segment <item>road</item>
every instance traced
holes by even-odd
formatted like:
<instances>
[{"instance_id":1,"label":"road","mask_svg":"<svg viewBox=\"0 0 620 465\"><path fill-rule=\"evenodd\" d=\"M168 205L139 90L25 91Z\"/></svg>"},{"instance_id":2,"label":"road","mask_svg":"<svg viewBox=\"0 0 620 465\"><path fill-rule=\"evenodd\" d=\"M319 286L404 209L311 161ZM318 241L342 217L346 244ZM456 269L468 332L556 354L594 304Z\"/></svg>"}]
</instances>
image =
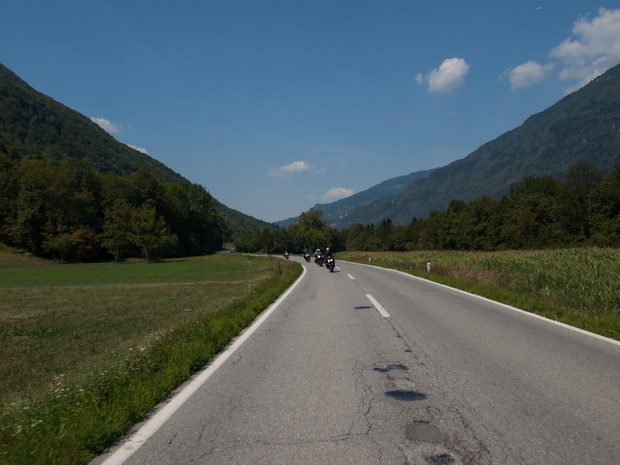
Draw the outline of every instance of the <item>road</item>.
<instances>
[{"instance_id":1,"label":"road","mask_svg":"<svg viewBox=\"0 0 620 465\"><path fill-rule=\"evenodd\" d=\"M571 329L499 304L397 272L340 261L334 273L305 262L306 273L293 290L249 336L164 423L143 441L123 446L134 453L108 455L106 464L432 464L620 464L620 344Z\"/></svg>"}]
</instances>

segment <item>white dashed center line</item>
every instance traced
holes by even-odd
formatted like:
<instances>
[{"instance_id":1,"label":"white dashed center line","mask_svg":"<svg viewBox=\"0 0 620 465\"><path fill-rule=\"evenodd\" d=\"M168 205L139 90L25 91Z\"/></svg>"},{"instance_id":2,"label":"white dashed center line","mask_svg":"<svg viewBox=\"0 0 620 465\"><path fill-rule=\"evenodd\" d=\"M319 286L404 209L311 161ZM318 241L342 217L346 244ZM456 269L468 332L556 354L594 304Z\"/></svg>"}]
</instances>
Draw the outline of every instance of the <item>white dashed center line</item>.
<instances>
[{"instance_id":1,"label":"white dashed center line","mask_svg":"<svg viewBox=\"0 0 620 465\"><path fill-rule=\"evenodd\" d=\"M389 318L390 316L389 314L382 306L372 295L368 294L365 295L384 318Z\"/></svg>"}]
</instances>

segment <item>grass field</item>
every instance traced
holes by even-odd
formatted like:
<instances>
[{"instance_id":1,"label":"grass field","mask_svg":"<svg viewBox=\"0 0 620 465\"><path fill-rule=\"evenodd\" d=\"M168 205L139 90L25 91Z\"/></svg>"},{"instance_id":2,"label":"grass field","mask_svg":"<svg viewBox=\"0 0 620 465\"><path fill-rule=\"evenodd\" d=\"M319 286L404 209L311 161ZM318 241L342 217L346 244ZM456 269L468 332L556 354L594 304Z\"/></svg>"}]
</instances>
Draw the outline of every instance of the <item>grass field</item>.
<instances>
[{"instance_id":1,"label":"grass field","mask_svg":"<svg viewBox=\"0 0 620 465\"><path fill-rule=\"evenodd\" d=\"M291 262L277 266L275 260L227 254L175 260L154 264L132 261L120 264L90 264L58 265L0 251L0 463L85 463L110 442L142 417L190 374L206 362L277 297L298 274Z\"/></svg>"},{"instance_id":2,"label":"grass field","mask_svg":"<svg viewBox=\"0 0 620 465\"><path fill-rule=\"evenodd\" d=\"M360 252L340 253L338 258L397 269L459 288L590 331L620 340L620 249L579 248L539 251L471 252L439 251L399 253L379 252ZM431 263L431 273L425 272L429 259Z\"/></svg>"}]
</instances>

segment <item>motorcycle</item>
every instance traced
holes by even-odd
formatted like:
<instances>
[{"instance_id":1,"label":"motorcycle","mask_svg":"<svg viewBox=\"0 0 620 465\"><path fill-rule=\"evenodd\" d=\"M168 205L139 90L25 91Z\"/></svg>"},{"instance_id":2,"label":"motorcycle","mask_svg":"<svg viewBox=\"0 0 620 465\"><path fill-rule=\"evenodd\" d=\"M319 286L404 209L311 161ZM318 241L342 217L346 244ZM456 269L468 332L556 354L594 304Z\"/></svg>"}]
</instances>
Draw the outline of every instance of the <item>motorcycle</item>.
<instances>
[{"instance_id":1,"label":"motorcycle","mask_svg":"<svg viewBox=\"0 0 620 465\"><path fill-rule=\"evenodd\" d=\"M328 257L326 260L326 266L329 271L332 272L334 271L335 263L335 259L332 257Z\"/></svg>"},{"instance_id":2,"label":"motorcycle","mask_svg":"<svg viewBox=\"0 0 620 465\"><path fill-rule=\"evenodd\" d=\"M318 266L322 267L324 262L324 256L320 254L318 254L315 259L315 261Z\"/></svg>"},{"instance_id":3,"label":"motorcycle","mask_svg":"<svg viewBox=\"0 0 620 465\"><path fill-rule=\"evenodd\" d=\"M304 258L306 262L310 262L310 255L307 253L305 253L304 256Z\"/></svg>"}]
</instances>

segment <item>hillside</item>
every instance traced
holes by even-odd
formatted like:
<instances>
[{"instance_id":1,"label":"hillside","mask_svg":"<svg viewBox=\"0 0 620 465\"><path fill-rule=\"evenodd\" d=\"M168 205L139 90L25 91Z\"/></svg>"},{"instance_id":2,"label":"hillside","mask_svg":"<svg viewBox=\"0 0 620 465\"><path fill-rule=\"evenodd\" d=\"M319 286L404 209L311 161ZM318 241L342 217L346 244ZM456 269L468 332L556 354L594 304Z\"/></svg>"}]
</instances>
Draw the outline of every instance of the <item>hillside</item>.
<instances>
[{"instance_id":1,"label":"hillside","mask_svg":"<svg viewBox=\"0 0 620 465\"><path fill-rule=\"evenodd\" d=\"M227 229L226 236L226 240L233 242L240 234L249 229L275 229L274 225L248 215L231 208L223 204L214 198L214 204L215 210L223 219Z\"/></svg>"},{"instance_id":2,"label":"hillside","mask_svg":"<svg viewBox=\"0 0 620 465\"><path fill-rule=\"evenodd\" d=\"M9 69L0 64L0 154L5 153L12 159L39 158L51 161L60 161L66 158L80 158L85 160L98 172L126 176L144 168L152 173L165 183L184 183L189 181L180 174L175 172L161 162L118 141L84 115L35 90ZM215 200L216 211L223 217L229 231L229 236L233 237L249 227L272 227L272 225L232 209Z\"/></svg>"},{"instance_id":3,"label":"hillside","mask_svg":"<svg viewBox=\"0 0 620 465\"><path fill-rule=\"evenodd\" d=\"M119 142L87 117L67 107L32 88L6 67L0 64L0 151L8 154L12 159L21 158L38 158L59 161L65 158L81 158L87 161L99 172L123 175L131 174L141 168L145 168L165 182L186 182L185 178L158 161Z\"/></svg>"},{"instance_id":4,"label":"hillside","mask_svg":"<svg viewBox=\"0 0 620 465\"><path fill-rule=\"evenodd\" d=\"M579 90L567 96L546 110L530 117L520 126L483 145L466 157L434 171L426 177L414 181L398 196L383 199L361 206L350 212L346 219L335 224L338 229L354 223L366 224L370 223L379 224L384 218L390 218L395 224L407 224L415 217L424 218L433 210L445 210L453 199L469 201L486 194L500 199L512 184L530 176L548 175L561 179L569 166L580 161L590 162L605 174L609 174L620 159L620 64Z\"/></svg>"}]
</instances>

